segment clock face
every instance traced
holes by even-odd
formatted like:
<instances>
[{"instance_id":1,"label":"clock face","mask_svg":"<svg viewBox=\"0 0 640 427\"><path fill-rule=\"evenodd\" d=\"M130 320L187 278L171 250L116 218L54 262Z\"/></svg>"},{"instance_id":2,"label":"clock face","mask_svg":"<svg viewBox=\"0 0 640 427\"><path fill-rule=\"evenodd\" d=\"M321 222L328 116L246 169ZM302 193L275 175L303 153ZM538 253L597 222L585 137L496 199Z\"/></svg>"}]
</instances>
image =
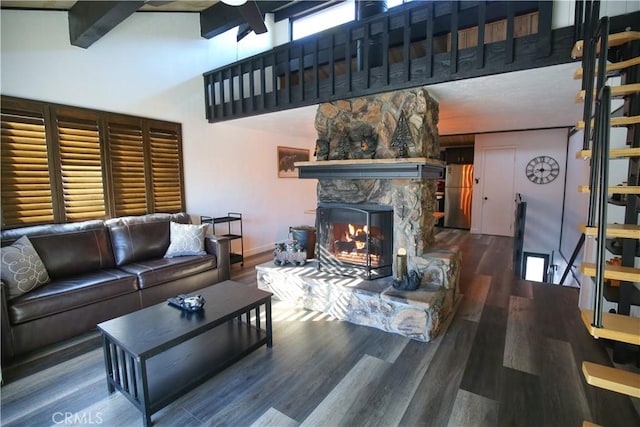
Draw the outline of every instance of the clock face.
<instances>
[{"instance_id":1,"label":"clock face","mask_svg":"<svg viewBox=\"0 0 640 427\"><path fill-rule=\"evenodd\" d=\"M538 156L530 160L526 168L526 174L529 180L537 184L546 184L551 182L556 179L560 171L559 163L553 158L548 156Z\"/></svg>"}]
</instances>

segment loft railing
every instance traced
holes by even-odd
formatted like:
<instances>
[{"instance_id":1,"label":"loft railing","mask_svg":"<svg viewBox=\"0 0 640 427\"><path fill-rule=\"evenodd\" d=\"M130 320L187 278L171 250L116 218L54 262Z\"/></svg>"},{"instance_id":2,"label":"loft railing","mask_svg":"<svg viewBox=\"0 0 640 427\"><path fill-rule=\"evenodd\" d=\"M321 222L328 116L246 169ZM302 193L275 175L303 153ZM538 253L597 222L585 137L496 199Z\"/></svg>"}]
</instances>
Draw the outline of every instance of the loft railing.
<instances>
[{"instance_id":1,"label":"loft railing","mask_svg":"<svg viewBox=\"0 0 640 427\"><path fill-rule=\"evenodd\" d=\"M366 20L353 22L277 47L272 50L205 73L204 84L207 120L214 122L352 97L465 78L549 65L571 61L568 54L574 41L573 29L552 36L551 22L553 1L490 2L486 1L412 2Z\"/></svg>"}]
</instances>

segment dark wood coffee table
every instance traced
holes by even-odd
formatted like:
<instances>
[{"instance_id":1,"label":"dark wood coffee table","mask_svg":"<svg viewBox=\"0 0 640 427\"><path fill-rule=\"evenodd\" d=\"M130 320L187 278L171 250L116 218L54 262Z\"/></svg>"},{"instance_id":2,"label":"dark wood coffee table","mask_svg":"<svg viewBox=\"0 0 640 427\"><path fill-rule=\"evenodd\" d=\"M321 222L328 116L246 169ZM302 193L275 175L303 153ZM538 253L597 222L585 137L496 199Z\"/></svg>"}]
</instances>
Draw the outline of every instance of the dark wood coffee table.
<instances>
[{"instance_id":1,"label":"dark wood coffee table","mask_svg":"<svg viewBox=\"0 0 640 427\"><path fill-rule=\"evenodd\" d=\"M118 390L132 402L142 413L145 427L151 425L151 415L231 364L263 345L272 348L271 293L230 281L226 281L200 290L194 294L202 295L206 302L202 310L194 313L185 312L166 303L162 303L99 324L98 328L103 335L105 366L109 394ZM264 306L266 318L264 329L261 328L260 309Z\"/></svg>"}]
</instances>

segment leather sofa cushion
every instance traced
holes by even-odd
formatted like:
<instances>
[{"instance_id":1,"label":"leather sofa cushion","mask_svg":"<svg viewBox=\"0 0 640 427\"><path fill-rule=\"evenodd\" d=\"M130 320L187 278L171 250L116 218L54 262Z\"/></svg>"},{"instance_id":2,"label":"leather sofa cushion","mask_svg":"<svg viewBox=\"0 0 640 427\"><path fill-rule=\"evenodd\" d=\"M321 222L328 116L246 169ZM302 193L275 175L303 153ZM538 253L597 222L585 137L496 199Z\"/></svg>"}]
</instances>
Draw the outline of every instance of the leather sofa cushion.
<instances>
[{"instance_id":1,"label":"leather sofa cushion","mask_svg":"<svg viewBox=\"0 0 640 427\"><path fill-rule=\"evenodd\" d=\"M109 227L115 260L116 266L119 267L131 263L144 261L150 259L163 257L170 243L169 222L158 222L156 223L146 223Z\"/></svg>"},{"instance_id":2,"label":"leather sofa cushion","mask_svg":"<svg viewBox=\"0 0 640 427\"><path fill-rule=\"evenodd\" d=\"M12 324L17 324L69 310L137 291L136 276L117 269L108 270L102 270L55 281L13 300L8 309ZM59 328L65 325L58 325Z\"/></svg>"},{"instance_id":3,"label":"leather sofa cushion","mask_svg":"<svg viewBox=\"0 0 640 427\"><path fill-rule=\"evenodd\" d=\"M162 258L168 249L170 242L170 222L190 223L190 217L187 213L173 214L158 214L123 217L107 220L105 223L110 232L116 267L131 263L144 261L157 258Z\"/></svg>"},{"instance_id":4,"label":"leather sofa cushion","mask_svg":"<svg viewBox=\"0 0 640 427\"><path fill-rule=\"evenodd\" d=\"M115 264L107 228L98 229L30 237L32 244L38 253L52 280L61 279L98 270L115 268Z\"/></svg>"},{"instance_id":5,"label":"leather sofa cushion","mask_svg":"<svg viewBox=\"0 0 640 427\"><path fill-rule=\"evenodd\" d=\"M143 262L132 263L124 265L119 268L138 277L138 282L140 289L147 288L186 277L206 271L217 267L217 258L213 255L205 255L201 256L185 256L174 258L164 258L154 259Z\"/></svg>"},{"instance_id":6,"label":"leather sofa cushion","mask_svg":"<svg viewBox=\"0 0 640 427\"><path fill-rule=\"evenodd\" d=\"M22 236L27 236L41 259L49 275L53 280L97 270L114 268L115 264L108 231L103 221L96 220L77 223L42 225L5 230L1 232L2 246L11 244Z\"/></svg>"}]
</instances>

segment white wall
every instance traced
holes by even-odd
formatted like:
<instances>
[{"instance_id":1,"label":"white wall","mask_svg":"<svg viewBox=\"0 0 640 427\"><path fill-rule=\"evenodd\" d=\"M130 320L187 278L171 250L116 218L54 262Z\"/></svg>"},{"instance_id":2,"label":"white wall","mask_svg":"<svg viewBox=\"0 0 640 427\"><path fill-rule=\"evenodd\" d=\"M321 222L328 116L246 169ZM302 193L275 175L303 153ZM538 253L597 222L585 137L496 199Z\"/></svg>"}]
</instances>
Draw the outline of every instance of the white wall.
<instances>
[{"instance_id":1,"label":"white wall","mask_svg":"<svg viewBox=\"0 0 640 427\"><path fill-rule=\"evenodd\" d=\"M276 167L276 146L281 145L314 150L316 135L312 123L301 123L296 132L270 132L245 125L249 119L210 124L205 119L203 82L202 73L236 59L229 57L229 52L212 41L200 38L199 15L183 13L135 13L86 50L69 44L67 12L53 12L1 10L1 94L173 121L182 123L187 212L193 215L223 215L230 211L242 212L245 218L245 255L272 248L273 242L286 238L289 225L313 225L314 217L303 212L316 206L316 180L278 179Z\"/></svg>"},{"instance_id":2,"label":"white wall","mask_svg":"<svg viewBox=\"0 0 640 427\"><path fill-rule=\"evenodd\" d=\"M479 134L475 136L474 163L474 176L487 181L486 174L501 174L501 170L487 171L482 170L484 152L489 149L503 147L514 147L516 151L514 192L522 194L523 200L527 202L527 216L525 230L524 251L550 254L555 250L555 258L558 250L562 213L568 129L551 129L527 131ZM535 184L528 180L525 173L527 163L533 158L542 155L547 155L556 159L561 166L560 175L553 182L546 184ZM481 211L475 206L482 206L481 193L474 190L473 199L471 233L481 233Z\"/></svg>"}]
</instances>

